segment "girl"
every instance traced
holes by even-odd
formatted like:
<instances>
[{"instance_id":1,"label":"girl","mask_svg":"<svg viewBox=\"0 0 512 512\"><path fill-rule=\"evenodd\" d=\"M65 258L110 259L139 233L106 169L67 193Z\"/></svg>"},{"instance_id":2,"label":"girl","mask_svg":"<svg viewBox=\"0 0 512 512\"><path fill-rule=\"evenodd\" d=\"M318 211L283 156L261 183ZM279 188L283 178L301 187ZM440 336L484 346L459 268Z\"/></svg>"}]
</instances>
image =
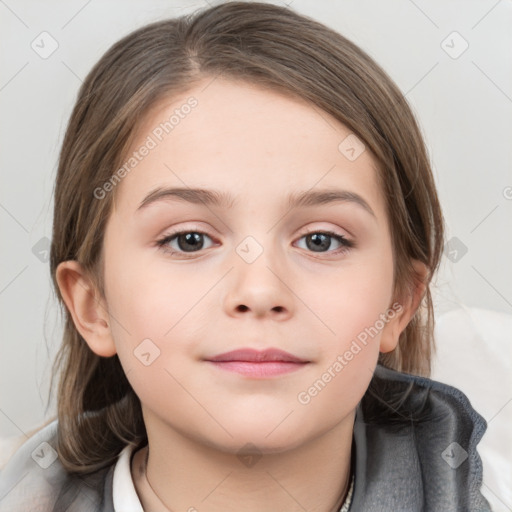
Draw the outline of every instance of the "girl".
<instances>
[{"instance_id":1,"label":"girl","mask_svg":"<svg viewBox=\"0 0 512 512\"><path fill-rule=\"evenodd\" d=\"M56 182L51 268L55 289L66 316L64 338L54 371L60 370L58 417L26 442L11 459L0 478L0 511L227 511L490 511L481 491L482 469L476 447L487 426L459 390L428 379L433 338L433 310L429 285L439 263L443 244L443 220L424 142L408 103L386 73L357 46L327 27L289 9L262 3L230 2L186 16L147 25L116 43L99 61L83 83L63 143Z\"/></svg>"}]
</instances>

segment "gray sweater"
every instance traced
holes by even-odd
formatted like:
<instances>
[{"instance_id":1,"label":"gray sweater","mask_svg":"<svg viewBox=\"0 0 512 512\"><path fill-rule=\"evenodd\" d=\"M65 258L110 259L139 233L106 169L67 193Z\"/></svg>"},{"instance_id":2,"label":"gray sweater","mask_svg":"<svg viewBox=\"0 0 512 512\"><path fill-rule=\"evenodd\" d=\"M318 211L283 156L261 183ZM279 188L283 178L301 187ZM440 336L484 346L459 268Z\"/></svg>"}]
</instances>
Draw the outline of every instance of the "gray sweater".
<instances>
[{"instance_id":1,"label":"gray sweater","mask_svg":"<svg viewBox=\"0 0 512 512\"><path fill-rule=\"evenodd\" d=\"M456 388L428 379L389 370L379 365L368 389L357 408L354 429L352 460L355 472L355 483L350 512L479 512L492 510L480 491L482 480L482 465L476 447L486 429L486 422L471 406L466 396ZM66 472L50 447L55 447L59 423L55 420L26 441L14 454L0 474L0 512L113 512L113 481L114 463L88 475L76 476Z\"/></svg>"}]
</instances>

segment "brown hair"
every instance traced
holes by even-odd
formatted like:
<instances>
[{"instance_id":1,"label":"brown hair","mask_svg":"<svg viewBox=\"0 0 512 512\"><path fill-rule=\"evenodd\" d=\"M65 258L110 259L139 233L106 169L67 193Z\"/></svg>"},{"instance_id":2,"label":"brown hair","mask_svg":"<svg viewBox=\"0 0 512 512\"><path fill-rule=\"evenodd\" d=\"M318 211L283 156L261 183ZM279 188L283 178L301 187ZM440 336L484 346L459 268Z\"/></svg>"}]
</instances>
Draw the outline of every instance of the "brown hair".
<instances>
[{"instance_id":1,"label":"brown hair","mask_svg":"<svg viewBox=\"0 0 512 512\"><path fill-rule=\"evenodd\" d=\"M113 45L92 69L81 86L62 145L55 187L53 233L50 264L53 284L65 317L62 346L54 362L53 375L61 371L57 399L59 427L58 452L65 469L75 473L89 473L112 463L127 442L139 447L147 442L140 402L126 378L117 355L106 359L94 354L79 334L63 301L56 279L56 267L65 260L76 260L82 264L97 285L98 293L104 294L101 260L103 238L115 192L98 201L92 192L110 179L122 163L138 129L148 112L161 100L188 89L204 78L222 75L228 78L247 81L300 98L332 115L360 138L379 163L379 180L387 202L394 252L395 292L399 297L417 278L411 264L412 259L420 260L429 267L428 284L440 261L444 233L443 220L427 153L420 130L404 97L388 75L362 50L343 36L322 24L289 9L271 4L252 2L228 2L189 15L150 24L131 33ZM433 336L433 306L428 285L420 308L400 337L397 348L392 352L380 355L380 364L404 372L429 375Z\"/></svg>"}]
</instances>

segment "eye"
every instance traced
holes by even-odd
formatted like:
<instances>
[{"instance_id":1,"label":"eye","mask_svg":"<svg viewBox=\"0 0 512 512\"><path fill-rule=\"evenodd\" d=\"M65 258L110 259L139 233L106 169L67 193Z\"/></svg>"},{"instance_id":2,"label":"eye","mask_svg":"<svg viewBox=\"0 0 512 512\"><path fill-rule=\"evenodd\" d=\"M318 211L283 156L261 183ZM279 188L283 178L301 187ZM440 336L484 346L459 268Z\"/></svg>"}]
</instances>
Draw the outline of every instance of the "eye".
<instances>
[{"instance_id":1,"label":"eye","mask_svg":"<svg viewBox=\"0 0 512 512\"><path fill-rule=\"evenodd\" d=\"M304 238L306 242L306 248L318 253L327 252L331 254L338 254L346 252L351 248L355 246L353 242L349 240L342 235L332 231L313 231L303 234L301 238ZM332 244L333 238L339 245L338 249L333 251L328 251Z\"/></svg>"},{"instance_id":2,"label":"eye","mask_svg":"<svg viewBox=\"0 0 512 512\"><path fill-rule=\"evenodd\" d=\"M194 253L205 249L204 242L204 237L212 239L209 235L201 231L193 229L176 231L167 235L156 242L158 247L172 255L182 255L186 257L187 253ZM335 255L347 252L350 248L355 247L354 243L346 238L342 235L332 231L311 231L302 235L299 240L305 239L306 243L306 249L316 253L322 253L326 252ZM330 250L333 240L340 246L335 250Z\"/></svg>"},{"instance_id":3,"label":"eye","mask_svg":"<svg viewBox=\"0 0 512 512\"><path fill-rule=\"evenodd\" d=\"M204 232L188 229L190 230L177 231L167 235L163 238L157 241L157 246L161 248L166 252L173 254L181 254L192 253L205 249L203 237L211 238ZM174 247L169 245L175 243Z\"/></svg>"}]
</instances>

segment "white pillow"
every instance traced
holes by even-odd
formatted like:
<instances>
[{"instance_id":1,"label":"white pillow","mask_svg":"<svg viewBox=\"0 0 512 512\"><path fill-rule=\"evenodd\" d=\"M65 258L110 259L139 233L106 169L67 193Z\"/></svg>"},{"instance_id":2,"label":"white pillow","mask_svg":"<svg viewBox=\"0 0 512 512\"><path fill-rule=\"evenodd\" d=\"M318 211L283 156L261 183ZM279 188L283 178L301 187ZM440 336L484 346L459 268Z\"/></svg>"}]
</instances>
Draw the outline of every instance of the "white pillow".
<instances>
[{"instance_id":1,"label":"white pillow","mask_svg":"<svg viewBox=\"0 0 512 512\"><path fill-rule=\"evenodd\" d=\"M483 479L482 492L489 502L494 512L510 512L512 508L512 315L483 309L462 306L461 308L447 312L436 318L435 335L437 350L433 363L432 378L456 387L466 394L475 410L484 417L488 424L487 430L477 448L483 463Z\"/></svg>"}]
</instances>

